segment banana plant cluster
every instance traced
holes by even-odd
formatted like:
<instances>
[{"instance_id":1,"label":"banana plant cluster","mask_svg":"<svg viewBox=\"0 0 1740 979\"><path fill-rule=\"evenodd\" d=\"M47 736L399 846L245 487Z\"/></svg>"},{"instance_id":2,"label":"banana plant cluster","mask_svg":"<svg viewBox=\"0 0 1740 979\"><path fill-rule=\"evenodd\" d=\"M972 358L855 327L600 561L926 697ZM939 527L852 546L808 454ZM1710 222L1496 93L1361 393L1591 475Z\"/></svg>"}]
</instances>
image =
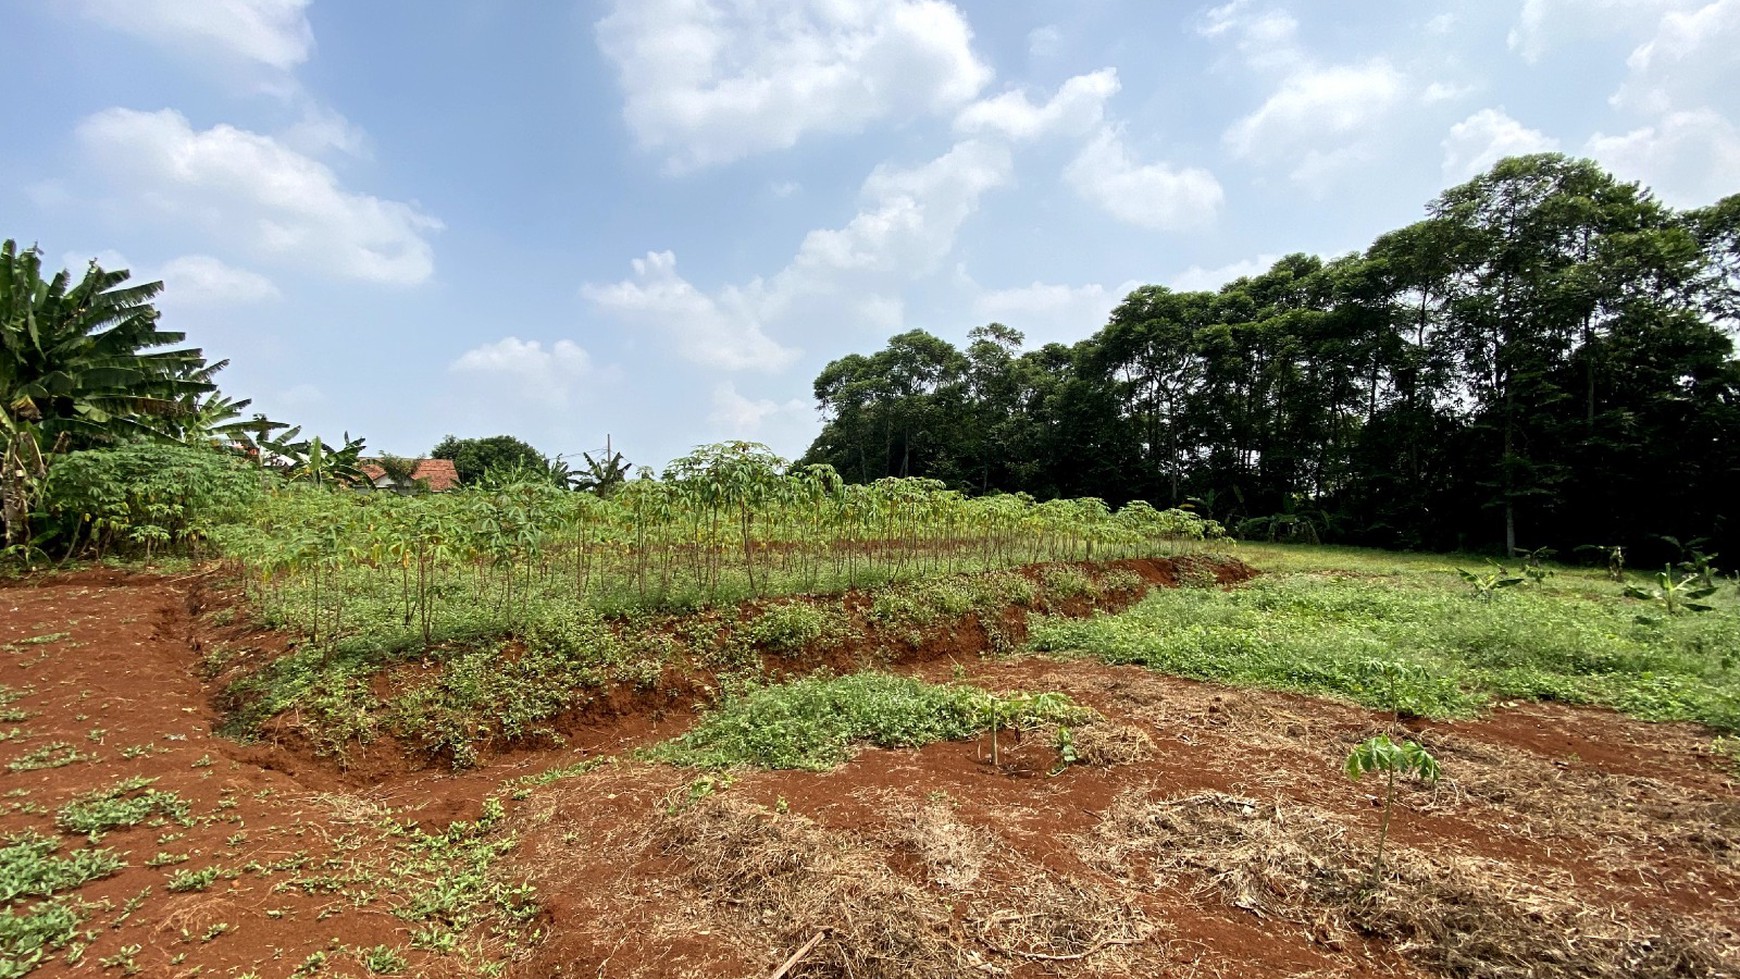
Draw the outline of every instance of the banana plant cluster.
<instances>
[{"instance_id":1,"label":"banana plant cluster","mask_svg":"<svg viewBox=\"0 0 1740 979\"><path fill-rule=\"evenodd\" d=\"M891 478L864 485L848 484L829 466L793 466L758 444L736 442L701 447L654 477L648 471L607 497L564 491L548 481L526 480L423 496L347 491L305 484L280 486L266 496L252 521L225 532L220 544L264 601L314 637L336 638L345 632L346 592L391 597L396 626L430 644L442 618L486 613L503 632L522 629L540 604L661 607L886 584L919 576L1061 560L1109 559L1172 554L1221 533L1220 526L1183 510L1159 510L1139 500L1114 511L1099 499L1036 501L1024 495L968 496L929 479Z\"/></svg>"}]
</instances>

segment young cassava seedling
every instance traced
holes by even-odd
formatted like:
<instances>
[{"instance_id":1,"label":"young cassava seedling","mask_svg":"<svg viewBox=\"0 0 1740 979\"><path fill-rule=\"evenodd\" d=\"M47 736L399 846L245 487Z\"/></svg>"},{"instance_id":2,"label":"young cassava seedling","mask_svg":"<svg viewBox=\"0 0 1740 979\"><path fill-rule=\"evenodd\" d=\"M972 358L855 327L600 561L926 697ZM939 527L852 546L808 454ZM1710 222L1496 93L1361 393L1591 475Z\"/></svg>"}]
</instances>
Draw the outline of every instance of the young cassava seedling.
<instances>
[{"instance_id":1,"label":"young cassava seedling","mask_svg":"<svg viewBox=\"0 0 1740 979\"><path fill-rule=\"evenodd\" d=\"M1345 770L1349 778L1356 781L1366 774L1381 771L1386 774L1386 791L1378 841L1371 876L1371 885L1376 886L1383 868L1383 853L1392 816L1397 776L1413 774L1428 783L1436 783L1440 774L1440 764L1426 749L1412 740L1392 741L1388 735L1378 735L1359 744L1347 757Z\"/></svg>"}]
</instances>

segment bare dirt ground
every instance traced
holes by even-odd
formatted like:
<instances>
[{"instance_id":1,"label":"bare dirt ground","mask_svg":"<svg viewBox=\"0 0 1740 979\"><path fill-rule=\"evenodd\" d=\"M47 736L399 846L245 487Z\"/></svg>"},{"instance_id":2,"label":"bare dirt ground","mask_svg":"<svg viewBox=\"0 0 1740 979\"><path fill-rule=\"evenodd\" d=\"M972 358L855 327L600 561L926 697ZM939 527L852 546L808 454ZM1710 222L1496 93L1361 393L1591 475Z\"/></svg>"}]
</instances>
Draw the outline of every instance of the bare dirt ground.
<instances>
[{"instance_id":1,"label":"bare dirt ground","mask_svg":"<svg viewBox=\"0 0 1740 979\"><path fill-rule=\"evenodd\" d=\"M119 829L102 837L129 865L75 892L88 906L74 961L61 949L32 975L262 976L470 975L551 976L769 976L801 949L790 976L1018 976L1740 976L1740 783L1699 728L1639 723L1609 712L1521 703L1472 722L1409 725L1445 767L1438 786L1402 786L1384 888L1365 887L1382 783L1346 779L1340 762L1357 741L1389 728L1389 719L1361 709L1295 696L1212 687L1126 668L1044 658L914 657L904 671L998 689L1059 690L1101 713L1103 721L1073 731L1083 762L1051 775L1058 758L1048 731L1002 742L1002 766L990 764L988 741L866 752L829 774L756 772L715 778L627 759L632 748L679 733L692 714L635 715L574 727L562 749L505 752L468 774L372 770L366 783L288 749L240 745L214 735L213 691L200 681L188 612L191 580L91 571L0 588L0 683L13 692L0 769L0 832L54 834L68 851L88 844L55 828L55 812L74 798L136 775L189 801L188 818ZM404 896L456 884L407 846L408 834L478 817L493 793L507 808L491 837L518 842L492 865L493 887L535 885L539 909L518 928L451 922L462 938L442 952ZM591 761L594 767L538 785L526 777ZM169 887L207 870L204 889Z\"/></svg>"}]
</instances>

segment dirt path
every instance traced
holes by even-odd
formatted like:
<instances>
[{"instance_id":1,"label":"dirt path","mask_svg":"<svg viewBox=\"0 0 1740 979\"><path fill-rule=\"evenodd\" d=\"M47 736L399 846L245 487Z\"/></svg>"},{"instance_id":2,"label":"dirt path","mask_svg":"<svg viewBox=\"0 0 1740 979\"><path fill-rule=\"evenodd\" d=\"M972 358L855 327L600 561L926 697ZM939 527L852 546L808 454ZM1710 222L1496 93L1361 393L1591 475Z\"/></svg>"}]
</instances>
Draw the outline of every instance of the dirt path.
<instances>
[{"instance_id":1,"label":"dirt path","mask_svg":"<svg viewBox=\"0 0 1740 979\"><path fill-rule=\"evenodd\" d=\"M540 784L526 777L625 752L682 726L636 718L590 731L559 751L511 753L465 776L413 772L361 787L289 752L242 746L211 734L217 719L188 639L188 581L92 572L0 589L0 683L10 692L0 751L0 831L55 836L65 852L92 844L56 827L56 813L78 797L136 777L186 803L185 819L158 817L101 837L128 865L75 891L84 922L33 974L266 977L353 975L684 976L766 975L811 935L828 928L795 975L1143 975L1250 976L1431 974L1420 958L1322 915L1296 915L1228 898L1205 872L1169 870L1157 849L1125 857L1114 816L1179 799L1230 797L1285 819L1313 818L1349 840L1368 840L1375 823L1373 785L1350 783L1337 768L1350 745L1384 727L1370 712L1300 697L1216 688L1123 668L1039 658L915 664L912 672L998 688L1058 689L1095 708L1145 755L1113 766L1076 766L1049 778L1057 753L1041 737L1010 745L1003 770L983 760L984 744L943 743L915 751L867 751L833 773L756 773L705 783L693 773L623 761ZM1711 940L1720 969L1698 959L1682 975L1736 974L1740 923L1740 791L1703 734L1686 726L1641 724L1610 713L1525 704L1472 723L1416 726L1449 776L1436 790L1408 787L1392 836L1402 853L1447 866L1477 865L1512 887L1560 894L1671 939L1670 919ZM506 813L441 836L453 820L477 820L493 794ZM537 887L537 908L521 903L525 882Z\"/></svg>"}]
</instances>

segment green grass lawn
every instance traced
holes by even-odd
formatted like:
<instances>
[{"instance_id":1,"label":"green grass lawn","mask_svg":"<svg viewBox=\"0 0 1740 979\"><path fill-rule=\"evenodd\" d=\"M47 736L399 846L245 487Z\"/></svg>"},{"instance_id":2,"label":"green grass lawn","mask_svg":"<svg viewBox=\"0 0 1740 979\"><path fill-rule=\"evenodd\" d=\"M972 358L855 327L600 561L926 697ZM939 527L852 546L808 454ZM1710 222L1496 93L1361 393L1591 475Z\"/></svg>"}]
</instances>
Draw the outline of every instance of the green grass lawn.
<instances>
[{"instance_id":1,"label":"green grass lawn","mask_svg":"<svg viewBox=\"0 0 1740 979\"><path fill-rule=\"evenodd\" d=\"M1740 731L1740 598L1730 580L1709 600L1715 611L1670 615L1658 604L1623 596L1624 585L1593 569L1553 567L1547 579L1500 590L1484 601L1456 572L1490 569L1484 559L1463 555L1423 555L1344 548L1241 544L1235 553L1264 574L1234 589L1164 588L1124 613L1074 621L1036 620L1030 643L1038 650L1132 664L1191 678L1346 698L1373 707L1438 718L1470 715L1495 699L1543 699L1610 706L1647 720L1695 720L1724 731ZM1626 583L1650 584L1641 573Z\"/></svg>"}]
</instances>

